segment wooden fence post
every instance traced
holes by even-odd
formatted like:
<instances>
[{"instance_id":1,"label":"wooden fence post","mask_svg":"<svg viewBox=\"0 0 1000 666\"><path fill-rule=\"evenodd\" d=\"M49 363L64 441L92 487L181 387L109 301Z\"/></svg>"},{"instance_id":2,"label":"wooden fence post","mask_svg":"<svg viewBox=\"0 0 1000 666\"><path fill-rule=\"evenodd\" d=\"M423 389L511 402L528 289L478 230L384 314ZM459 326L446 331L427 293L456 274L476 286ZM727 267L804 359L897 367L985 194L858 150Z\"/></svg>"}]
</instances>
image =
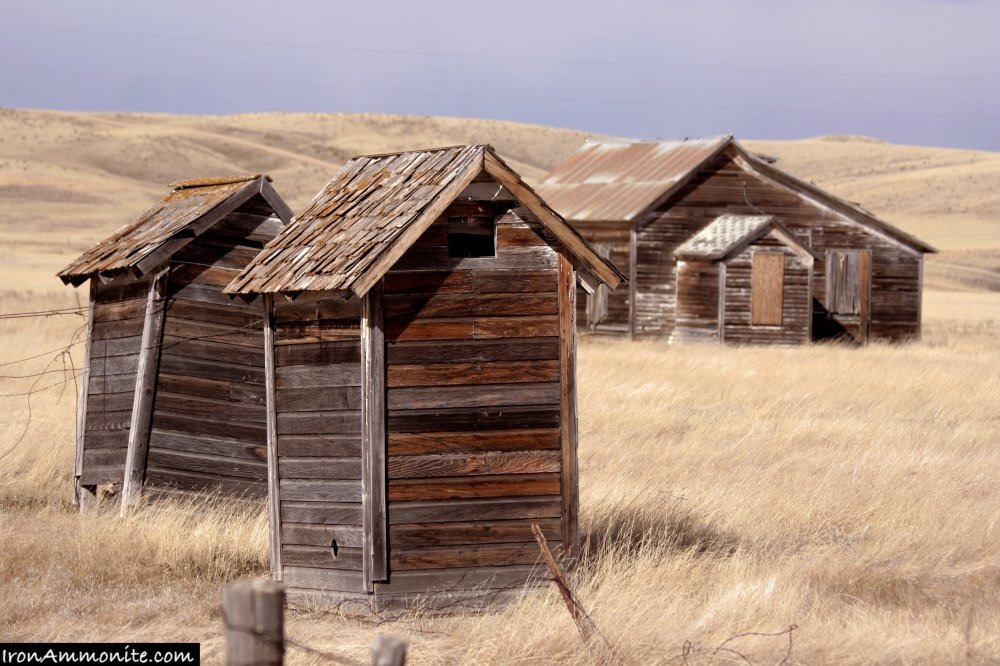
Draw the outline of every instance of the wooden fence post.
<instances>
[{"instance_id":1,"label":"wooden fence post","mask_svg":"<svg viewBox=\"0 0 1000 666\"><path fill-rule=\"evenodd\" d=\"M236 581L224 587L222 597L226 666L282 666L284 654L284 589L280 584L262 579Z\"/></svg>"},{"instance_id":2,"label":"wooden fence post","mask_svg":"<svg viewBox=\"0 0 1000 666\"><path fill-rule=\"evenodd\" d=\"M372 662L373 666L405 666L407 653L407 643L399 639L379 634L372 649Z\"/></svg>"}]
</instances>

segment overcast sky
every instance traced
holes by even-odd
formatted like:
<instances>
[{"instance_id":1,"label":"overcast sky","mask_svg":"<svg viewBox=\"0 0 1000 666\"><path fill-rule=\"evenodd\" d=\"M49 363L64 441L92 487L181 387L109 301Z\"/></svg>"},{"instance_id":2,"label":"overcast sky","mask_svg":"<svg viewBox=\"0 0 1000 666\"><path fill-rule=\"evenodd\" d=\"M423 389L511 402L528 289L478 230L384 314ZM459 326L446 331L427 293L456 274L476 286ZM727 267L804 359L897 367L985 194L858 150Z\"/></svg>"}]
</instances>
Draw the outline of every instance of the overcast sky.
<instances>
[{"instance_id":1,"label":"overcast sky","mask_svg":"<svg viewBox=\"0 0 1000 666\"><path fill-rule=\"evenodd\" d=\"M373 112L480 117L533 122L641 138L735 134L739 137L791 139L826 134L862 134L902 143L1000 150L1000 0L689 0L670 2L615 0L568 2L505 0L501 2L286 0L275 2L33 0L5 3L0 25L0 105L10 107L221 114L254 111Z\"/></svg>"}]
</instances>

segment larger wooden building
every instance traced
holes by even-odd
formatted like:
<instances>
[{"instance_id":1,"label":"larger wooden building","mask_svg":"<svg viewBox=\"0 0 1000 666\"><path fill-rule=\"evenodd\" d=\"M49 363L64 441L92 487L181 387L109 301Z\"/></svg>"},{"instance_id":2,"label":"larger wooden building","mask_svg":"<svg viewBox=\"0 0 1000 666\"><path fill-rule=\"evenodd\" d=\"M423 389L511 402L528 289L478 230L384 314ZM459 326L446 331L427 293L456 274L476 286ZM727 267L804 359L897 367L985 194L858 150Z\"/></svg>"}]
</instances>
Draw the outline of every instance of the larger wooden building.
<instances>
[{"instance_id":1,"label":"larger wooden building","mask_svg":"<svg viewBox=\"0 0 1000 666\"><path fill-rule=\"evenodd\" d=\"M119 486L123 507L135 502L144 484L167 492L209 490L263 496L266 492L266 456L263 343L261 306L232 300L221 292L291 217L291 212L264 175L177 182L159 203L81 256L58 275L64 282L78 285L90 281L90 302L83 377L78 414L75 468L77 501L84 507L94 498L98 484Z\"/></svg>"},{"instance_id":2,"label":"larger wooden building","mask_svg":"<svg viewBox=\"0 0 1000 666\"><path fill-rule=\"evenodd\" d=\"M539 554L530 529L535 522L570 555L578 552L578 503L574 301L578 279L589 291L601 284L613 289L623 277L551 209L486 145L352 158L293 223L283 230L225 291L247 297L263 294L270 481L271 559L274 578L284 581L292 603L356 604L355 610L379 608L431 595L450 603L525 585Z\"/></svg>"},{"instance_id":3,"label":"larger wooden building","mask_svg":"<svg viewBox=\"0 0 1000 666\"><path fill-rule=\"evenodd\" d=\"M648 142L588 142L551 172L537 188L546 201L629 276L629 287L611 295L600 289L580 302L580 329L637 336L692 337L686 334L673 336L683 319L679 304L697 297L680 291L710 289L691 273L679 280L677 249L722 216L770 216L814 257L811 281L811 338L848 337L862 342L870 339L903 340L920 335L923 255L935 249L857 206L787 174L745 149L729 135L710 139ZM717 323L714 339L756 342L806 340L801 336L771 335L764 329L726 338ZM709 270L701 279L717 280L717 274ZM785 304L798 298L789 292Z\"/></svg>"}]
</instances>

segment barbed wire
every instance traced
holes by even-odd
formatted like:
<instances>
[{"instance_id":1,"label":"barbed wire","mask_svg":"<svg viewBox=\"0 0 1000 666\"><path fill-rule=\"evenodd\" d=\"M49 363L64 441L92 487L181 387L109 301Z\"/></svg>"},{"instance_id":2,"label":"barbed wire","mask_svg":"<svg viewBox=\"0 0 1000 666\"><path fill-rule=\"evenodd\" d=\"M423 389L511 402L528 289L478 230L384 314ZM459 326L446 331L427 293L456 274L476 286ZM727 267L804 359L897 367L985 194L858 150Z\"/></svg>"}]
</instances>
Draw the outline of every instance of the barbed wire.
<instances>
[{"instance_id":1,"label":"barbed wire","mask_svg":"<svg viewBox=\"0 0 1000 666\"><path fill-rule=\"evenodd\" d=\"M69 315L76 315L85 316L85 310L88 308L78 307L73 308L60 308L48 310L38 311L16 312L0 313L0 320L7 319L36 318L46 318L54 316Z\"/></svg>"}]
</instances>

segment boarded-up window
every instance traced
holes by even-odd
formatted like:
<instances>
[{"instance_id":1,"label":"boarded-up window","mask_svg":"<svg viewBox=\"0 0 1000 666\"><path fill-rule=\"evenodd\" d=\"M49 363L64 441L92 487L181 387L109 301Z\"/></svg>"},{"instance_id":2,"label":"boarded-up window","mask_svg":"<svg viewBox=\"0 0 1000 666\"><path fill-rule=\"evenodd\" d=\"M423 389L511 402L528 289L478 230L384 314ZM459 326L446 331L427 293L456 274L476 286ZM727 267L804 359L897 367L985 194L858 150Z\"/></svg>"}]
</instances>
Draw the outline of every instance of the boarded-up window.
<instances>
[{"instance_id":1,"label":"boarded-up window","mask_svg":"<svg viewBox=\"0 0 1000 666\"><path fill-rule=\"evenodd\" d=\"M588 295L586 314L588 328L592 329L606 318L608 314L608 298L609 292L608 287L601 283L594 292ZM602 257L606 259L610 258L612 248L610 244L602 244L598 243L593 245L596 252Z\"/></svg>"},{"instance_id":2,"label":"boarded-up window","mask_svg":"<svg viewBox=\"0 0 1000 666\"><path fill-rule=\"evenodd\" d=\"M829 313L848 315L857 315L861 313L862 269L863 258L861 250L829 250L827 254L826 275L826 307Z\"/></svg>"},{"instance_id":3,"label":"boarded-up window","mask_svg":"<svg viewBox=\"0 0 1000 666\"><path fill-rule=\"evenodd\" d=\"M785 255L778 253L754 253L752 257L751 300L751 325L782 325L782 320Z\"/></svg>"}]
</instances>

